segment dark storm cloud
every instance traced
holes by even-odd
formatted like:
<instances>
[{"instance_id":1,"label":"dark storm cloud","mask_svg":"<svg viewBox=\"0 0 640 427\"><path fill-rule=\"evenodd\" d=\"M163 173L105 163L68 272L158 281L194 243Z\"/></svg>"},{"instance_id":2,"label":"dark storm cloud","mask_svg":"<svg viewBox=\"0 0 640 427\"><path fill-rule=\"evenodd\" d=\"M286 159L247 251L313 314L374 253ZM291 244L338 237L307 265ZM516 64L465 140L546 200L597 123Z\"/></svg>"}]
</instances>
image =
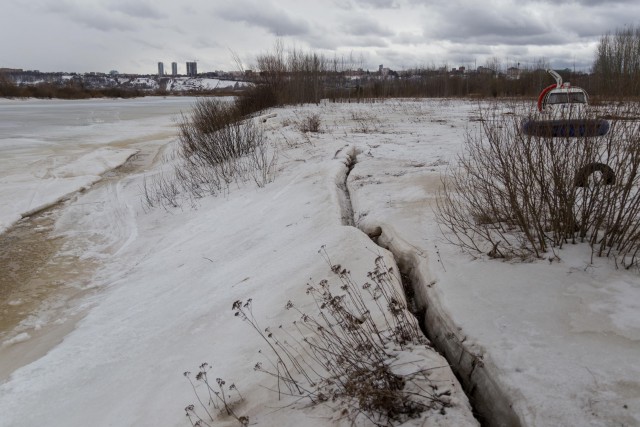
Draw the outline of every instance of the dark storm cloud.
<instances>
[{"instance_id":1,"label":"dark storm cloud","mask_svg":"<svg viewBox=\"0 0 640 427\"><path fill-rule=\"evenodd\" d=\"M253 3L245 2L243 3L236 3L218 12L218 16L229 21L239 22L243 22L249 26L260 27L277 36L298 36L308 34L310 30L309 25L305 20L290 16L285 10L266 3Z\"/></svg>"}]
</instances>

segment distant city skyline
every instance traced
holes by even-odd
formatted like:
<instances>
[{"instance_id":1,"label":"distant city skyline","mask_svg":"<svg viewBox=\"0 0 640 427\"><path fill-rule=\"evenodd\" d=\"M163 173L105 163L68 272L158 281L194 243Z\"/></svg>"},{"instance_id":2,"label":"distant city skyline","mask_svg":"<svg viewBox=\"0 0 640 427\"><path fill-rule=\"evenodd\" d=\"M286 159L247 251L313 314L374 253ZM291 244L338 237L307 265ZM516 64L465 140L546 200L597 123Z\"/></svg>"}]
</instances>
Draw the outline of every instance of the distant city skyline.
<instances>
[{"instance_id":1,"label":"distant city skyline","mask_svg":"<svg viewBox=\"0 0 640 427\"><path fill-rule=\"evenodd\" d=\"M324 2L301 0L238 0L232 3L220 0L192 0L188 4L164 0L31 0L5 0L0 18L0 36L5 41L0 59L0 68L18 68L51 72L108 72L114 68L123 73L157 74L156 64L163 57L182 65L195 60L201 72L255 67L255 56L271 50L277 39L287 48L310 50L331 57L353 57L366 69L376 70L379 63L397 71L417 67L441 66L473 68L497 60L507 67L519 63L523 66L531 65L543 59L554 68L572 68L585 71L590 70L600 36L627 25L639 26L640 2L629 0L596 1L592 0L498 0L483 4L472 0L424 1L414 0L331 0Z\"/></svg>"},{"instance_id":2,"label":"distant city skyline","mask_svg":"<svg viewBox=\"0 0 640 427\"><path fill-rule=\"evenodd\" d=\"M193 76L197 75L197 62L188 61L185 65L186 70L185 74ZM167 74L165 70L163 61L159 61L157 64L157 73L159 76L163 76ZM171 64L171 75L174 76L178 75L178 64L174 60Z\"/></svg>"}]
</instances>

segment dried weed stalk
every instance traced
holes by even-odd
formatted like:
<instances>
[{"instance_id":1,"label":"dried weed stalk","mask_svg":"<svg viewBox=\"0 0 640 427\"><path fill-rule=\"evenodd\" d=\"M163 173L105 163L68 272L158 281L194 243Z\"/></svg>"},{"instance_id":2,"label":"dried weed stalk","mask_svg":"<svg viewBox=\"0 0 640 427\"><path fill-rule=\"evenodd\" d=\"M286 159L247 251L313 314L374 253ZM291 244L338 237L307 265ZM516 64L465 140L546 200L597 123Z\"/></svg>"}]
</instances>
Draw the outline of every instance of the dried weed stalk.
<instances>
[{"instance_id":1,"label":"dried weed stalk","mask_svg":"<svg viewBox=\"0 0 640 427\"><path fill-rule=\"evenodd\" d=\"M236 420L240 426L245 427L249 425L249 418L246 416L238 416L234 410L233 398L231 394L232 390L237 395L241 402L245 400L234 383L226 387L226 381L220 378L215 378L215 385L209 380L208 373L211 368L208 363L204 363L199 366L199 370L195 377L196 382L194 382L189 371L183 373L188 380L192 387L199 404L198 410L193 403L185 407L185 414L193 426L211 427L217 416L229 416ZM204 392L198 390L198 386L206 388ZM206 416L198 413L199 408L203 411ZM212 406L215 412L211 410ZM204 399L201 395L205 395Z\"/></svg>"},{"instance_id":2,"label":"dried weed stalk","mask_svg":"<svg viewBox=\"0 0 640 427\"><path fill-rule=\"evenodd\" d=\"M387 266L381 256L375 260L375 268L367 275L370 281L360 286L353 279L349 271L339 265L332 264L323 246L320 252L331 267L332 272L339 282L338 289L333 289L326 279L316 284L307 284L307 294L313 298L317 311L315 315L308 314L289 301L284 308L298 312L299 319L293 322L293 334L281 326L275 331L261 328L252 312L252 299L233 303L234 314L250 325L269 346L271 357L261 352L267 361L257 363L254 369L275 378L277 395L308 399L312 404L333 403L340 405L343 415L355 423L360 417L377 426L394 425L416 417L426 410L444 411L449 404L448 391L438 391L438 387L429 381L427 372L421 371L408 375L398 373L393 364L395 354L428 344L415 319L408 311L396 272Z\"/></svg>"}]
</instances>

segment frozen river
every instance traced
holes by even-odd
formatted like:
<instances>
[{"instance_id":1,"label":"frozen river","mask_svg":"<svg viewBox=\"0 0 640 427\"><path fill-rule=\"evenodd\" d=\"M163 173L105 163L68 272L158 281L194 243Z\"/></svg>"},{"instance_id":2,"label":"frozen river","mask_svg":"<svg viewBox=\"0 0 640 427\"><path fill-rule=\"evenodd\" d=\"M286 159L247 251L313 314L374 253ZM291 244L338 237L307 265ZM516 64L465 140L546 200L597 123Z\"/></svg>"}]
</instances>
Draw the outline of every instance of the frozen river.
<instances>
[{"instance_id":1,"label":"frozen river","mask_svg":"<svg viewBox=\"0 0 640 427\"><path fill-rule=\"evenodd\" d=\"M4 231L24 215L40 210L97 181L101 174L119 165L137 151L132 145L146 141L165 140L174 136L175 123L181 112L187 112L194 98L162 98L150 97L130 100L0 100L0 225L0 232Z\"/></svg>"},{"instance_id":2,"label":"frozen river","mask_svg":"<svg viewBox=\"0 0 640 427\"><path fill-rule=\"evenodd\" d=\"M136 151L133 144L173 137L176 119L193 104L194 98L150 98L124 100L76 100L72 101L56 100L0 100L0 215L0 232L4 231L24 215L36 211L96 182L101 174L121 164Z\"/></svg>"},{"instance_id":3,"label":"frozen river","mask_svg":"<svg viewBox=\"0 0 640 427\"><path fill-rule=\"evenodd\" d=\"M129 173L143 172L159 159L163 148L176 138L176 124L182 111L187 114L196 99L187 97L165 98L154 97L128 100L0 100L0 260L0 381L16 368L42 355L73 326L84 310L73 302L91 292L90 278L99 265L98 261L109 249L109 241L96 230L114 234L106 225L99 223L101 209L94 210L91 216L98 224L92 229L83 230L76 220L59 221L71 208L55 204L68 198L75 210L79 209L73 201L78 191L93 185L97 187L112 186ZM108 172L130 160L116 172ZM105 200L93 202L97 208Z\"/></svg>"}]
</instances>

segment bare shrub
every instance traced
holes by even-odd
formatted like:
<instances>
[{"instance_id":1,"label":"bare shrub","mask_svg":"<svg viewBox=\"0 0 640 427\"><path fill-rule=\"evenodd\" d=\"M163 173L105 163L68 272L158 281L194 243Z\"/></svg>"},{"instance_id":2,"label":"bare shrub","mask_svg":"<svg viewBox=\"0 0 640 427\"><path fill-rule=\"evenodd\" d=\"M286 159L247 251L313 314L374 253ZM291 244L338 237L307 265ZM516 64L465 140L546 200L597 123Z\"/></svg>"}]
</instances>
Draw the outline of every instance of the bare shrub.
<instances>
[{"instance_id":1,"label":"bare shrub","mask_svg":"<svg viewBox=\"0 0 640 427\"><path fill-rule=\"evenodd\" d=\"M333 289L327 279L315 284L307 284L307 293L312 297L317 309L316 315L304 312L289 300L284 308L297 312L299 320L292 322L297 334L291 334L284 327L262 329L252 312L252 299L233 303L234 314L250 325L268 345L273 357L265 356L267 363L258 362L253 369L273 377L277 382L276 390L279 396L306 397L313 404L328 404L332 402L340 405L343 413L355 423L358 418L363 417L374 425L384 426L402 423L427 410L444 411L449 404L450 390L438 389L438 385L432 384L424 370L405 375L394 368L393 361L398 352L408 351L428 344L414 317L408 312L397 273L387 266L381 256L376 259L374 270L367 274L371 282L360 285L354 282L348 270L339 265L332 264L323 248L321 252L339 281L338 289Z\"/></svg>"},{"instance_id":2,"label":"bare shrub","mask_svg":"<svg viewBox=\"0 0 640 427\"><path fill-rule=\"evenodd\" d=\"M277 151L267 140L262 127L251 118L247 118L239 114L236 104L214 98L199 99L190 116L183 116L179 125L179 140L172 173L158 175L149 182L145 180L143 200L149 208L158 205L169 207L180 206L184 200L189 200L193 205L195 199L208 195L216 195L228 191L230 184L252 180L261 187L272 180L276 171Z\"/></svg>"},{"instance_id":3,"label":"bare shrub","mask_svg":"<svg viewBox=\"0 0 640 427\"><path fill-rule=\"evenodd\" d=\"M372 113L363 111L353 111L351 114L351 119L356 122L356 127L352 130L357 133L375 133L380 131L381 124L379 118Z\"/></svg>"},{"instance_id":4,"label":"bare shrub","mask_svg":"<svg viewBox=\"0 0 640 427\"><path fill-rule=\"evenodd\" d=\"M316 133L320 132L321 119L319 114L315 113L314 114L310 114L300 119L296 122L296 126L299 132L304 133Z\"/></svg>"},{"instance_id":5,"label":"bare shrub","mask_svg":"<svg viewBox=\"0 0 640 427\"><path fill-rule=\"evenodd\" d=\"M237 114L235 107L228 102L214 98L205 98L197 101L190 117L183 116L179 126L179 136L180 156L189 163L211 165L218 165L241 157L250 153L259 145L264 144L265 139L261 129L251 120L245 120Z\"/></svg>"},{"instance_id":6,"label":"bare shrub","mask_svg":"<svg viewBox=\"0 0 640 427\"><path fill-rule=\"evenodd\" d=\"M486 253L494 257L540 258L569 242L588 241L597 256L613 256L624 266L638 265L640 245L640 167L639 122L632 120L611 120L611 130L604 137L569 137L529 136L521 133L521 118L485 108L480 110L481 128L477 133L467 133L463 153L458 156L458 167L450 171L444 179L436 214L439 223L447 231L446 235L456 244L474 253ZM637 117L638 104L623 104L597 114L612 117ZM587 118L596 119L596 111Z\"/></svg>"}]
</instances>

